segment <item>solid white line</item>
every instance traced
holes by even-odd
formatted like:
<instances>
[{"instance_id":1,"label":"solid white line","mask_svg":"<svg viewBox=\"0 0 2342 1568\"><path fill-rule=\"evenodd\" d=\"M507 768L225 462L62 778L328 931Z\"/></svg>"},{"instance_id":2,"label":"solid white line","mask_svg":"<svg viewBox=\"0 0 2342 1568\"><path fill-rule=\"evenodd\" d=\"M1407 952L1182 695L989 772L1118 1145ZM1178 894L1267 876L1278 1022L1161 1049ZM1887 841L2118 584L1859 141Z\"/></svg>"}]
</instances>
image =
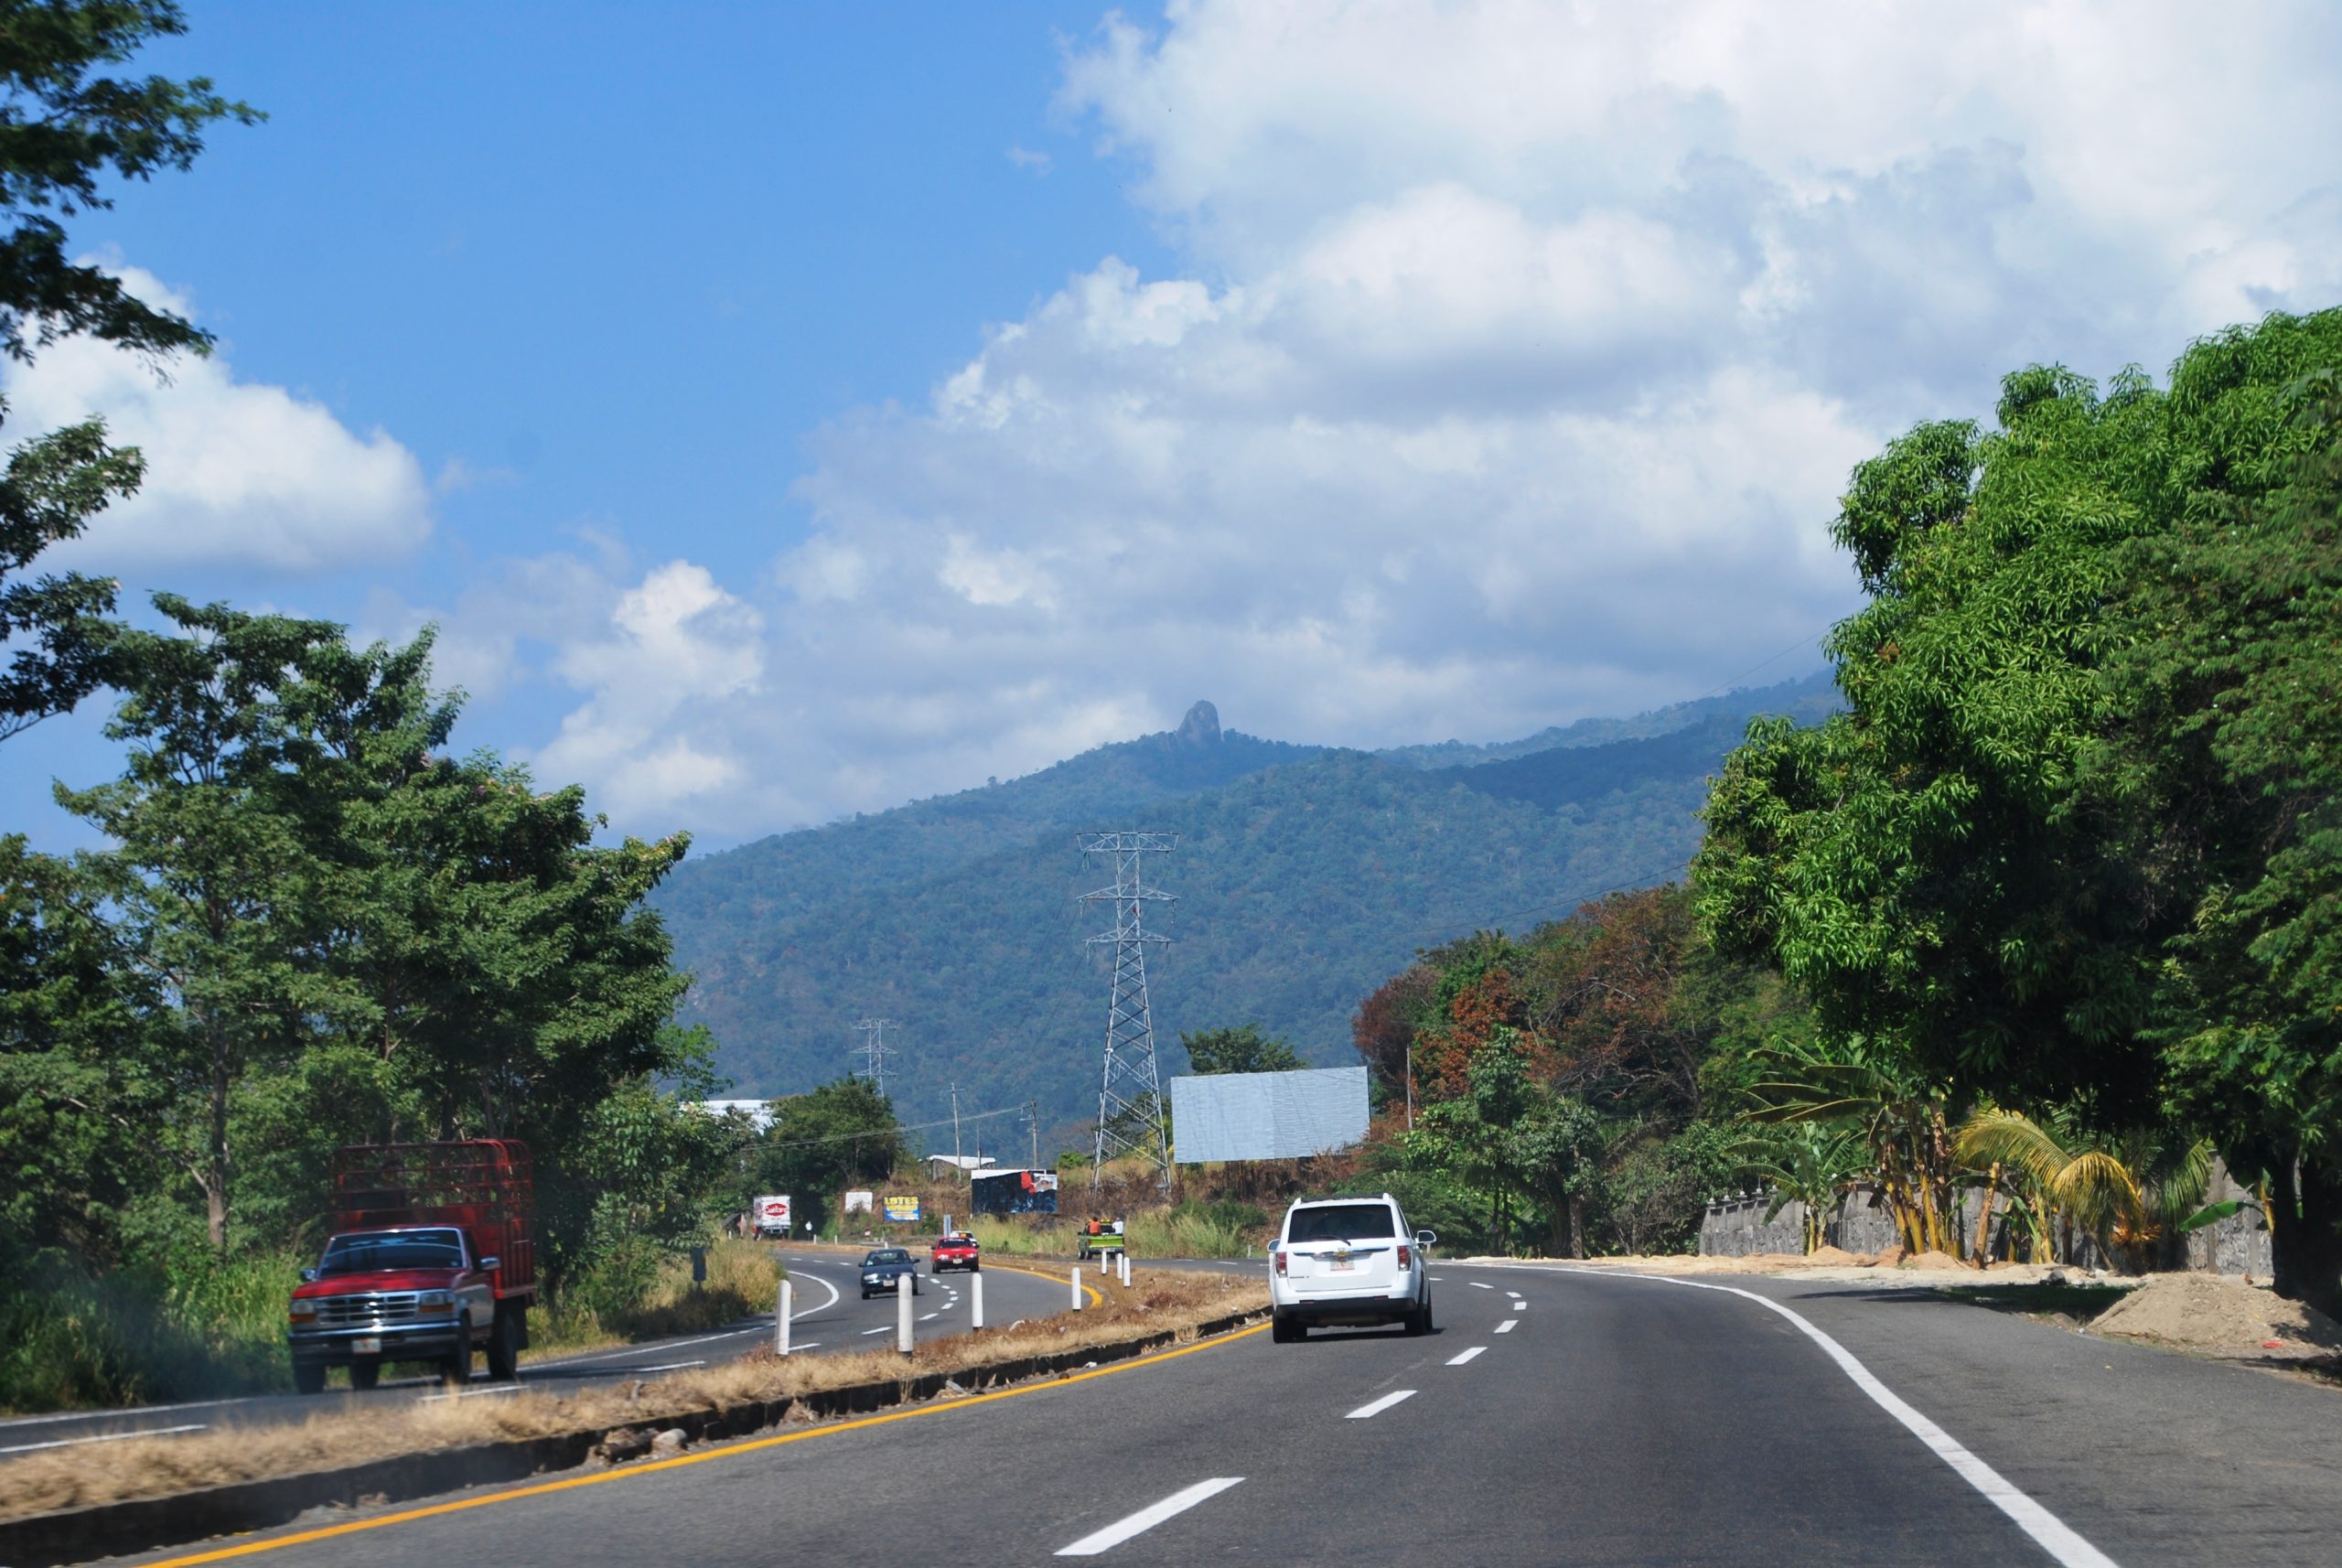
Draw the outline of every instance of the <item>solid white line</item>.
<instances>
[{"instance_id":1,"label":"solid white line","mask_svg":"<svg viewBox=\"0 0 2342 1568\"><path fill-rule=\"evenodd\" d=\"M1508 1318L1499 1322L1496 1326L1494 1332L1500 1334L1509 1332L1517 1326L1519 1319L1515 1318Z\"/></svg>"},{"instance_id":2,"label":"solid white line","mask_svg":"<svg viewBox=\"0 0 2342 1568\"><path fill-rule=\"evenodd\" d=\"M1368 1419L1412 1397L1417 1391L1413 1390L1399 1390L1380 1398L1348 1413L1346 1419L1356 1420Z\"/></svg>"},{"instance_id":3,"label":"solid white line","mask_svg":"<svg viewBox=\"0 0 2342 1568\"><path fill-rule=\"evenodd\" d=\"M424 1396L418 1402L437 1402L448 1400L515 1393L521 1391L521 1383L516 1382L476 1389L468 1389L455 1392Z\"/></svg>"},{"instance_id":4,"label":"solid white line","mask_svg":"<svg viewBox=\"0 0 2342 1568\"><path fill-rule=\"evenodd\" d=\"M1099 1554L1241 1482L1244 1477L1217 1477L1192 1485L1119 1521L1078 1540L1054 1554L1059 1556L1083 1556Z\"/></svg>"},{"instance_id":5,"label":"solid white line","mask_svg":"<svg viewBox=\"0 0 2342 1568\"><path fill-rule=\"evenodd\" d=\"M837 1305L842 1298L838 1288L831 1282L815 1277L811 1282L821 1285L830 1293L830 1299L820 1307L811 1307L792 1311L790 1317L792 1323L817 1311L825 1310L829 1306Z\"/></svg>"},{"instance_id":6,"label":"solid white line","mask_svg":"<svg viewBox=\"0 0 2342 1568\"><path fill-rule=\"evenodd\" d=\"M764 1331L755 1328L743 1328L672 1341L656 1341L589 1356L531 1362L526 1369L540 1370L555 1367L581 1366L654 1350L678 1348Z\"/></svg>"},{"instance_id":7,"label":"solid white line","mask_svg":"<svg viewBox=\"0 0 2342 1568\"><path fill-rule=\"evenodd\" d=\"M1476 1346L1449 1359L1445 1364L1451 1366L1460 1366L1467 1363L1483 1353L1488 1347L1482 1346Z\"/></svg>"},{"instance_id":8,"label":"solid white line","mask_svg":"<svg viewBox=\"0 0 2342 1568\"><path fill-rule=\"evenodd\" d=\"M1488 1289L1497 1288L1492 1285L1484 1282L1474 1281L1469 1282L1475 1288Z\"/></svg>"},{"instance_id":9,"label":"solid white line","mask_svg":"<svg viewBox=\"0 0 2342 1568\"><path fill-rule=\"evenodd\" d=\"M696 1359L640 1369L639 1370L645 1373L651 1373L698 1367L705 1365L704 1359Z\"/></svg>"},{"instance_id":10,"label":"solid white line","mask_svg":"<svg viewBox=\"0 0 2342 1568\"><path fill-rule=\"evenodd\" d=\"M1756 1293L1731 1286L1657 1275L1621 1273L1611 1276L1735 1294L1787 1319L1824 1351L1847 1378L2010 1519L2064 1568L2118 1568L2116 1563L1891 1391L1840 1344L1794 1310ZM1591 1269L1565 1271L1595 1274Z\"/></svg>"},{"instance_id":11,"label":"solid white line","mask_svg":"<svg viewBox=\"0 0 2342 1568\"><path fill-rule=\"evenodd\" d=\"M0 1447L0 1454L19 1454L81 1444L208 1430L206 1423L191 1423L101 1434L84 1437L48 1441L26 1444Z\"/></svg>"}]
</instances>

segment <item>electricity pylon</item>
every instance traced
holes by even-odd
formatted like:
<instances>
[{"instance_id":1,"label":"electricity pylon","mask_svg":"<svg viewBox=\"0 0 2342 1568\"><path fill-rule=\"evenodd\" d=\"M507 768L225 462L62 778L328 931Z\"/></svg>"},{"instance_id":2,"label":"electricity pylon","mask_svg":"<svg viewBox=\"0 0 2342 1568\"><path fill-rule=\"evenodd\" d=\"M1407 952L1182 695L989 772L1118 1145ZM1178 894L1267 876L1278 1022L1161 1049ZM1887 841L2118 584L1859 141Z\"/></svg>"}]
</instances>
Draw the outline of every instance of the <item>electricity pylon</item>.
<instances>
[{"instance_id":1,"label":"electricity pylon","mask_svg":"<svg viewBox=\"0 0 2342 1568\"><path fill-rule=\"evenodd\" d=\"M1167 1189L1171 1180L1168 1130L1155 1057L1144 961L1145 947L1172 940L1144 926L1144 909L1148 904L1173 902L1173 896L1144 885L1143 865L1145 854L1169 853L1176 844L1176 834L1142 832L1112 832L1084 834L1078 843L1085 857L1112 857L1114 885L1082 896L1080 901L1112 906L1113 929L1086 939L1089 944L1113 946L1112 989L1104 1047L1091 1186L1097 1187L1108 1157L1136 1154L1151 1160L1157 1167L1159 1185Z\"/></svg>"},{"instance_id":2,"label":"electricity pylon","mask_svg":"<svg viewBox=\"0 0 2342 1568\"><path fill-rule=\"evenodd\" d=\"M883 1098L885 1094L886 1060L889 1050L884 1040L884 1031L894 1025L894 1021L882 1018L864 1018L854 1026L863 1033L864 1042L855 1051L863 1059L862 1076L870 1079L876 1092Z\"/></svg>"}]
</instances>

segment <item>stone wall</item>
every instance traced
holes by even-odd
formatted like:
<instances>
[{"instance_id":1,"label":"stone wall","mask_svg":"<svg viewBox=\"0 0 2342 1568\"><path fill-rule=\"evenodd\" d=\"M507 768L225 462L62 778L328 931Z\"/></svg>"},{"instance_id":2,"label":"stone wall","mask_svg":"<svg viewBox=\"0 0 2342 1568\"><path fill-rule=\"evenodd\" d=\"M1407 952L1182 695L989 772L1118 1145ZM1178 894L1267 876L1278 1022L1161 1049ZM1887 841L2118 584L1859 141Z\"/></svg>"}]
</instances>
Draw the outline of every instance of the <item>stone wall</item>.
<instances>
[{"instance_id":1,"label":"stone wall","mask_svg":"<svg viewBox=\"0 0 2342 1568\"><path fill-rule=\"evenodd\" d=\"M1697 1249L1702 1255L1739 1257L1761 1253L1801 1252L1805 1206L1793 1200L1784 1204L1770 1221L1765 1218L1773 1197L1768 1192L1729 1195L1711 1203L1703 1219ZM2259 1207L2249 1203L2236 1214L2185 1236L2185 1262L2174 1251L2173 1263L2188 1269L2269 1279L2272 1272L2271 1240ZM1855 1253L1875 1253L1896 1242L1894 1228L1876 1189L1865 1184L1845 1193L1825 1219L1824 1242ZM2022 1260L2028 1252L2023 1227L2011 1223L2005 1194L1995 1208L1989 1252L1994 1258ZM1967 1189L1954 1221L1961 1256L1972 1254L1982 1189ZM2076 1234L2068 1262L2085 1268L2110 1267L2092 1237ZM2229 1189L2213 1194L2217 1198L2240 1196ZM2228 1186L2223 1176L2215 1187Z\"/></svg>"}]
</instances>

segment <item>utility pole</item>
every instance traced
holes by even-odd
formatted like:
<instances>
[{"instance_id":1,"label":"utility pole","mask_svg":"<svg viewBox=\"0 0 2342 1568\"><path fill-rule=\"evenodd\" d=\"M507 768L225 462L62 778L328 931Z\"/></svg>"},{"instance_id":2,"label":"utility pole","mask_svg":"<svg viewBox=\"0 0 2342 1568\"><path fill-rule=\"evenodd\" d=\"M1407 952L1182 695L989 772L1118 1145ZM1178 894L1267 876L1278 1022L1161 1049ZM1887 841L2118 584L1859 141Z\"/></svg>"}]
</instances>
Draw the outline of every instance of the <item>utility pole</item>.
<instances>
[{"instance_id":1,"label":"utility pole","mask_svg":"<svg viewBox=\"0 0 2342 1568\"><path fill-rule=\"evenodd\" d=\"M882 1098L885 1094L885 1080L888 1050L884 1038L885 1030L895 1025L892 1019L865 1017L854 1026L862 1033L864 1044L855 1049L863 1063L861 1076L870 1079L876 1090Z\"/></svg>"},{"instance_id":2,"label":"utility pole","mask_svg":"<svg viewBox=\"0 0 2342 1568\"><path fill-rule=\"evenodd\" d=\"M1028 1103L1028 1128L1032 1141L1029 1169L1038 1171L1037 1148L1037 1099Z\"/></svg>"},{"instance_id":3,"label":"utility pole","mask_svg":"<svg viewBox=\"0 0 2342 1568\"><path fill-rule=\"evenodd\" d=\"M967 1173L962 1158L960 1120L956 1084L955 1080L951 1087L951 1110L954 1130L954 1162L965 1180Z\"/></svg>"},{"instance_id":4,"label":"utility pole","mask_svg":"<svg viewBox=\"0 0 2342 1568\"><path fill-rule=\"evenodd\" d=\"M1158 1185L1167 1191L1171 1184L1168 1135L1155 1056L1144 955L1147 945L1169 942L1169 937L1144 928L1143 912L1147 904L1173 902L1173 896L1144 885L1143 865L1147 854L1167 854L1176 844L1175 833L1141 832L1111 832L1084 834L1078 842L1085 858L1109 858L1113 868L1114 885L1081 896L1081 902L1109 905L1113 914L1113 929L1087 939L1088 944L1112 946L1113 965L1090 1185L1099 1187L1109 1155L1141 1155L1156 1165Z\"/></svg>"}]
</instances>

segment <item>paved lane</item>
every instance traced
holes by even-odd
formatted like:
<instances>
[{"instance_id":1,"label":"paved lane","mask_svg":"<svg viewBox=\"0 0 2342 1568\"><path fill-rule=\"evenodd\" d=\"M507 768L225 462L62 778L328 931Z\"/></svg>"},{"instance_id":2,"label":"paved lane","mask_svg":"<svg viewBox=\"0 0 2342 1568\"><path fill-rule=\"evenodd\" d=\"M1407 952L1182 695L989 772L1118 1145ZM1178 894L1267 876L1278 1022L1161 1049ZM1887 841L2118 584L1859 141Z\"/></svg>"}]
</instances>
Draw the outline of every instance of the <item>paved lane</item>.
<instances>
[{"instance_id":1,"label":"paved lane","mask_svg":"<svg viewBox=\"0 0 2342 1568\"><path fill-rule=\"evenodd\" d=\"M1748 1298L1617 1277L1440 1263L1437 1336L1333 1330L1283 1347L1261 1333L1056 1382L710 1449L679 1461L456 1498L280 1545L255 1540L256 1561L350 1568L434 1568L453 1557L547 1558L597 1568L695 1560L879 1563L927 1547L976 1562L1031 1563L1066 1553L1153 1564L1420 1563L1540 1564L2300 1563L2328 1560L2341 1525L2342 1402L2329 1391L2097 1341L1961 1306L1785 1290L1780 1296L1902 1392L2076 1534L2056 1557L1862 1389L1801 1327ZM2207 1437L2229 1445L2229 1464L2262 1473L2247 1508L2170 1468ZM2066 1393L2027 1384L2078 1375L2075 1353L2126 1363L2122 1379L2083 1385L2068 1421L2044 1418ZM2057 1455L2080 1423L2105 1427L2086 1467Z\"/></svg>"},{"instance_id":2,"label":"paved lane","mask_svg":"<svg viewBox=\"0 0 2342 1568\"><path fill-rule=\"evenodd\" d=\"M517 1386L564 1392L578 1388L610 1385L733 1359L773 1341L774 1318L767 1313L717 1331L671 1337L618 1348L524 1361L518 1385L478 1380L452 1396L424 1376L394 1379L362 1395L338 1385L319 1397L276 1394L104 1411L0 1419L0 1466L14 1455L109 1443L136 1434L167 1435L305 1420L323 1411L371 1408L451 1397L468 1399L509 1397ZM857 1284L859 1252L804 1251L783 1253L793 1280L792 1353L825 1354L892 1343L897 1307L891 1297L862 1300ZM987 1321L996 1325L1064 1310L1069 1296L1066 1283L989 1264L983 1271ZM921 1340L967 1331L975 1277L955 1271L931 1278L921 1265L920 1292L914 1301L914 1337Z\"/></svg>"}]
</instances>

